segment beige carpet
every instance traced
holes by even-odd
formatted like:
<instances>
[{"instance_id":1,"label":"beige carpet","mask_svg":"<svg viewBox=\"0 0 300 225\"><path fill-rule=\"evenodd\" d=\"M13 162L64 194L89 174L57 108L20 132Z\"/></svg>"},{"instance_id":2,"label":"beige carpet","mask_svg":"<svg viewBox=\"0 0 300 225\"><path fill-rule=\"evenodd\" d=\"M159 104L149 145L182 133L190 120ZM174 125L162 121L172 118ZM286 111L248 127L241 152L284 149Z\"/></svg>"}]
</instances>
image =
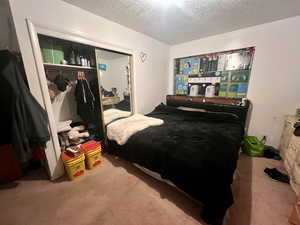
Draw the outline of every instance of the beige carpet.
<instances>
[{"instance_id":1,"label":"beige carpet","mask_svg":"<svg viewBox=\"0 0 300 225\"><path fill-rule=\"evenodd\" d=\"M69 182L65 178L55 182L41 179L33 174L19 181L19 185L12 189L0 190L0 225L7 225L138 225L205 225L199 218L199 211L201 207L173 188L150 177L128 163L111 157L106 157L103 166L97 169L90 171L83 177L77 181ZM281 162L272 160L252 158L242 155L239 164L239 172L234 185L236 203L231 209L226 218L226 224L231 225L286 225L291 208L295 200L295 195L288 185L273 181L263 174L263 169L267 166L281 166Z\"/></svg>"},{"instance_id":2,"label":"beige carpet","mask_svg":"<svg viewBox=\"0 0 300 225\"><path fill-rule=\"evenodd\" d=\"M292 210L292 206L296 201L296 196L289 185L271 179L262 171L267 167L272 168L276 167L283 172L285 172L282 161L271 160L264 158L252 158L245 155L241 154L238 168L238 172L233 188L235 199L235 203L230 209L228 217L229 221L228 225L288 225L288 218Z\"/></svg>"}]
</instances>

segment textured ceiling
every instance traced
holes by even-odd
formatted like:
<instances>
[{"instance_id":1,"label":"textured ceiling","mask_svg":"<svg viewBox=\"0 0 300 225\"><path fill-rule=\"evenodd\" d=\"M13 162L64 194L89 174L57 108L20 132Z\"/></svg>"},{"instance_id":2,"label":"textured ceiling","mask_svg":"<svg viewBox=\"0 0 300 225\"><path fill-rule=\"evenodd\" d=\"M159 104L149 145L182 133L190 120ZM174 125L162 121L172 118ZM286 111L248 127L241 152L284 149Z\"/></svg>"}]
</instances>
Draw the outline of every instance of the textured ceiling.
<instances>
[{"instance_id":1,"label":"textured ceiling","mask_svg":"<svg viewBox=\"0 0 300 225\"><path fill-rule=\"evenodd\" d=\"M69 3L116 22L169 44L175 44L213 35L227 32L242 28L298 15L300 15L300 0L83 0L63 0Z\"/></svg>"}]
</instances>

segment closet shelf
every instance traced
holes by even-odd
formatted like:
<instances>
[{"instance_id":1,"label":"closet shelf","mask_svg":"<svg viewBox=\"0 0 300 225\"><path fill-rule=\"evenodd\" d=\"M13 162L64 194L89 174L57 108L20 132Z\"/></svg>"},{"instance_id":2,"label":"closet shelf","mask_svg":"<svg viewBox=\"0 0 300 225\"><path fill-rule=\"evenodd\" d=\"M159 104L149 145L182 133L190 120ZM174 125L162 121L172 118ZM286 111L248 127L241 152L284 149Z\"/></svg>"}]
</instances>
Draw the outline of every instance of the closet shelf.
<instances>
[{"instance_id":1,"label":"closet shelf","mask_svg":"<svg viewBox=\"0 0 300 225\"><path fill-rule=\"evenodd\" d=\"M71 65L57 64L47 63L43 63L45 67L52 67L67 68L79 69L92 70L96 70L96 68L94 67L87 67L81 66Z\"/></svg>"}]
</instances>

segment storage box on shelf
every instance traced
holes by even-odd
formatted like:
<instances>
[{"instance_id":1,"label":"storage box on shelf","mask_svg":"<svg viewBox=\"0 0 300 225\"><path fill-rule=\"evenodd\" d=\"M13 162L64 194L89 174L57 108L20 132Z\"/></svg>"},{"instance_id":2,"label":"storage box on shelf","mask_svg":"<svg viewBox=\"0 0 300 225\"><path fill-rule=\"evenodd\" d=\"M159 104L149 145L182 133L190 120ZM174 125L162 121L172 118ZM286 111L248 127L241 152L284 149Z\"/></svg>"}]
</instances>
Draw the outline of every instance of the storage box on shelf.
<instances>
[{"instance_id":1,"label":"storage box on shelf","mask_svg":"<svg viewBox=\"0 0 300 225\"><path fill-rule=\"evenodd\" d=\"M42 54L43 58L44 66L60 66L64 68L83 69L89 69L96 70L96 64L95 57L94 48L89 46L77 43L64 40L43 35L38 35Z\"/></svg>"}]
</instances>

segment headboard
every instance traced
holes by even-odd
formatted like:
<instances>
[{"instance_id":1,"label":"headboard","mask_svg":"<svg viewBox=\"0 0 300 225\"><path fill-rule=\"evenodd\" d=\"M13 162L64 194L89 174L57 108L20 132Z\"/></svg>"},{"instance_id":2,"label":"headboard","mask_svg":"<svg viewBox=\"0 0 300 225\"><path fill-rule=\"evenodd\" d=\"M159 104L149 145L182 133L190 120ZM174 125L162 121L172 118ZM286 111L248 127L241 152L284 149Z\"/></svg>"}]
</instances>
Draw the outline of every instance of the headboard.
<instances>
[{"instance_id":1,"label":"headboard","mask_svg":"<svg viewBox=\"0 0 300 225\"><path fill-rule=\"evenodd\" d=\"M237 115L240 119L244 126L246 131L247 131L248 127L248 113L250 106L250 101L246 100L244 105L241 105L242 101L242 99L233 99L216 97L216 98L195 97L183 96L167 95L166 100L167 105L170 106L177 107L181 106L195 108L204 109L208 111L218 112L222 112L231 113Z\"/></svg>"}]
</instances>

